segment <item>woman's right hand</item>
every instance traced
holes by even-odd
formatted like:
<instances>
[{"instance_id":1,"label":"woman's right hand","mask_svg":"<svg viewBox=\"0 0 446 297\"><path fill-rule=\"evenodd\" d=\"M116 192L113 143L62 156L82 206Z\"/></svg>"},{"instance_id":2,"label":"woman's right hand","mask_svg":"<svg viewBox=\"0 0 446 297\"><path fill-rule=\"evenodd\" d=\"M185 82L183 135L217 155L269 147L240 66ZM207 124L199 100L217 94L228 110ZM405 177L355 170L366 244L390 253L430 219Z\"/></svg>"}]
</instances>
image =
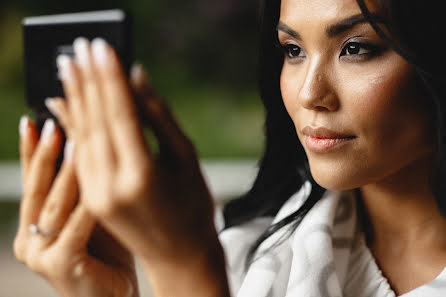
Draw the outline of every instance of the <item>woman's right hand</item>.
<instances>
[{"instance_id":1,"label":"woman's right hand","mask_svg":"<svg viewBox=\"0 0 446 297\"><path fill-rule=\"evenodd\" d=\"M100 227L80 202L73 161L73 147L69 140L65 148L65 157L59 171L56 176L56 161L61 145L61 135L51 119L45 123L40 140L35 124L24 116L20 123L20 154L22 170L23 195L20 207L19 227L14 243L14 252L18 260L43 277L64 297L86 296L97 297L107 296L120 297L138 297L137 282L133 259L130 253L126 250L104 230Z\"/></svg>"}]
</instances>

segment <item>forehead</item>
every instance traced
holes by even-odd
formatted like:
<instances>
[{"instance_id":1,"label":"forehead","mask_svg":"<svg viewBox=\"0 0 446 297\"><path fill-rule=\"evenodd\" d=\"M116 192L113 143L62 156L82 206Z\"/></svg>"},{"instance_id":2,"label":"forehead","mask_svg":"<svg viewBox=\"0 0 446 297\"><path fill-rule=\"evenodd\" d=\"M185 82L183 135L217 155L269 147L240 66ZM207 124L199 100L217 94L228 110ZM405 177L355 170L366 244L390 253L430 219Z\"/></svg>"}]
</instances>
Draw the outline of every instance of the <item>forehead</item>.
<instances>
[{"instance_id":1,"label":"forehead","mask_svg":"<svg viewBox=\"0 0 446 297\"><path fill-rule=\"evenodd\" d=\"M332 22L353 15L361 13L361 11L356 0L282 0L281 3L280 17L281 21L290 24L297 23L301 24L303 22L308 24L313 22L322 23ZM377 6L375 0L365 0L365 2L370 11L376 11Z\"/></svg>"}]
</instances>

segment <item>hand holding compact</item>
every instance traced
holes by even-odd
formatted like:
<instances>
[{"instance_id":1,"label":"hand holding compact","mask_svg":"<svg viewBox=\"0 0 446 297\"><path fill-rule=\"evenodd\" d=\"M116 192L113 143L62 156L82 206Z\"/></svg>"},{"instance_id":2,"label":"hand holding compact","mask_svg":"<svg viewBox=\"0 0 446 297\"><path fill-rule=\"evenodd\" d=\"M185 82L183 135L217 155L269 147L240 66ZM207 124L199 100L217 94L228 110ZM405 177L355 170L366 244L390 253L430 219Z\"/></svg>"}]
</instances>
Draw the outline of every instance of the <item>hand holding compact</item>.
<instances>
[{"instance_id":1,"label":"hand holding compact","mask_svg":"<svg viewBox=\"0 0 446 297\"><path fill-rule=\"evenodd\" d=\"M165 271L195 268L202 270L211 261L224 271L223 256L213 221L213 202L200 170L194 147L178 126L167 106L150 88L140 71L134 71L132 78L133 91L129 85L115 51L102 39L95 39L91 45L86 39L78 38L74 44L76 61L64 56L57 58L67 100L53 99L47 104L63 125L69 138L76 144L75 161L83 202L91 213L128 248L142 259L151 278L156 280ZM148 124L158 140L159 154L150 148L144 136L143 123Z\"/></svg>"}]
</instances>

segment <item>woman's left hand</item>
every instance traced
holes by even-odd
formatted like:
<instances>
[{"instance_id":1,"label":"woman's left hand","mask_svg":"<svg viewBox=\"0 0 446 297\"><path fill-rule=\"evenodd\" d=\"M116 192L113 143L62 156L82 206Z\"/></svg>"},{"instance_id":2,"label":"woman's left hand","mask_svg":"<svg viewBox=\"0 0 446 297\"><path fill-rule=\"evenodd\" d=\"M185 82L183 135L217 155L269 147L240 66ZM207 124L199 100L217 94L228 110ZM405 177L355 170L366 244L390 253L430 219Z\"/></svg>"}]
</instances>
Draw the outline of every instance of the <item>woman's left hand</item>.
<instances>
[{"instance_id":1,"label":"woman's left hand","mask_svg":"<svg viewBox=\"0 0 446 297\"><path fill-rule=\"evenodd\" d=\"M97 219L128 248L143 260L150 277L156 278L170 267L175 267L176 271L208 262L218 266L220 271L224 271L223 253L215 230L213 200L202 175L194 147L178 126L167 106L151 89L140 71L134 71L131 81L133 88L129 85L116 53L104 40L96 39L90 44L86 39L78 38L74 44L76 57L75 62L64 56L58 58L59 70L67 100L49 99L47 105L60 121L68 136L76 145L75 162L84 204ZM142 121L149 124L158 142L158 153L145 141Z\"/></svg>"}]
</instances>

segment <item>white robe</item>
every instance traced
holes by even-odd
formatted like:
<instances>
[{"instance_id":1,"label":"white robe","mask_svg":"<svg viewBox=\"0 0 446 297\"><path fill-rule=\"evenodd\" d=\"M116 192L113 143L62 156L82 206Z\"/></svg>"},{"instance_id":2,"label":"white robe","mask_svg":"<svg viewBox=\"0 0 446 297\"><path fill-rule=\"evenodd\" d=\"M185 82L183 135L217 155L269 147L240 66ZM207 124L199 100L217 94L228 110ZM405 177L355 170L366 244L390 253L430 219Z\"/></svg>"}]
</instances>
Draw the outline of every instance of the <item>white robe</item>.
<instances>
[{"instance_id":1,"label":"white robe","mask_svg":"<svg viewBox=\"0 0 446 297\"><path fill-rule=\"evenodd\" d=\"M280 220L299 208L308 196L312 185L307 181L303 187L286 202L274 218L266 217L257 218L241 225L226 229L220 233L219 237L225 251L228 276L231 290L231 296L236 297L396 297L387 280L382 274L365 242L364 235L359 226L356 209L356 202L353 191L327 191L323 196L307 214L295 231L277 247L260 257L250 265L247 271L244 270L245 259L250 246L270 225ZM446 267L435 280L400 296L403 297L446 297ZM262 243L256 255L260 254L286 234L287 228L283 228Z\"/></svg>"}]
</instances>

